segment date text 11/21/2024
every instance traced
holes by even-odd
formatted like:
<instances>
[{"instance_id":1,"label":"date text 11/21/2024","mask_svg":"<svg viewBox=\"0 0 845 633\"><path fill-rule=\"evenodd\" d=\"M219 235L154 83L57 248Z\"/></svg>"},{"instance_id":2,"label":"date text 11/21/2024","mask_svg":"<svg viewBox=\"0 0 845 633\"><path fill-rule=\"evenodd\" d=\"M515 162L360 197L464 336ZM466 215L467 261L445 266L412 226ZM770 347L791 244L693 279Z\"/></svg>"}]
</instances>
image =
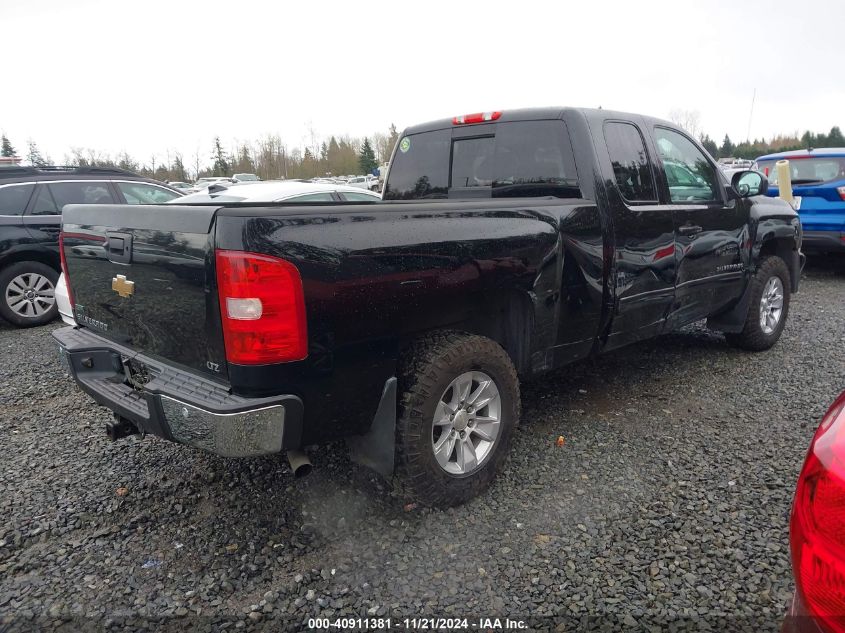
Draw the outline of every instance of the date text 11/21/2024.
<instances>
[{"instance_id":1,"label":"date text 11/21/2024","mask_svg":"<svg viewBox=\"0 0 845 633\"><path fill-rule=\"evenodd\" d=\"M376 631L397 629L408 630L477 630L481 631L504 630L526 630L529 626L524 620L505 618L446 618L405 618L401 619L381 618L309 618L308 623L308 630L372 630Z\"/></svg>"}]
</instances>

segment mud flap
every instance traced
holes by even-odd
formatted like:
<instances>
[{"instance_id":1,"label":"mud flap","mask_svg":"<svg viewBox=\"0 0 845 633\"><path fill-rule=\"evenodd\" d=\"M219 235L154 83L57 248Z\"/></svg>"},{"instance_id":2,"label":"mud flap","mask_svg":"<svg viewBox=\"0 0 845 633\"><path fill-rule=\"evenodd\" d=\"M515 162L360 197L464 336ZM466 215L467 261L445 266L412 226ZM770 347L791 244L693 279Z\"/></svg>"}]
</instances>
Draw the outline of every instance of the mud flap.
<instances>
[{"instance_id":1,"label":"mud flap","mask_svg":"<svg viewBox=\"0 0 845 633\"><path fill-rule=\"evenodd\" d=\"M386 381L378 408L369 431L365 435L347 437L346 441L352 461L369 468L389 479L393 474L395 467L395 447L397 392L397 379L393 377Z\"/></svg>"},{"instance_id":2,"label":"mud flap","mask_svg":"<svg viewBox=\"0 0 845 633\"><path fill-rule=\"evenodd\" d=\"M752 284L748 282L742 296L736 305L731 309L718 315L707 318L707 327L712 330L730 333L738 333L743 331L748 313Z\"/></svg>"}]
</instances>

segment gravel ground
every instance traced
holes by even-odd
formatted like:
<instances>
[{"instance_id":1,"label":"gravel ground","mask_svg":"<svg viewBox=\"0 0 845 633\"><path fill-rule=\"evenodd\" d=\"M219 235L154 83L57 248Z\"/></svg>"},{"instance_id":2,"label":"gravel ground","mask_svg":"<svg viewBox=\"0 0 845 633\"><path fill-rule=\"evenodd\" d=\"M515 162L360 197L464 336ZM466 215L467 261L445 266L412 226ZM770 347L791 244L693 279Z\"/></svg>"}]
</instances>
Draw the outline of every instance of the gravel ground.
<instances>
[{"instance_id":1,"label":"gravel ground","mask_svg":"<svg viewBox=\"0 0 845 633\"><path fill-rule=\"evenodd\" d=\"M49 327L21 332L0 326L0 517L0 630L235 630L240 629L305 630L309 616L392 616L394 624L406 617L471 617L529 618L532 629L660 629L776 630L793 591L788 550L787 517L797 474L818 419L845 383L845 277L823 267L808 268L782 341L770 352L753 355L728 348L721 336L695 327L557 372L523 388L523 418L506 471L487 493L461 508L437 512L403 505L377 477L350 463L341 444L311 451L316 470L308 479L295 481L281 458L229 461L152 438L109 443L102 428L109 416L60 373Z\"/></svg>"}]
</instances>

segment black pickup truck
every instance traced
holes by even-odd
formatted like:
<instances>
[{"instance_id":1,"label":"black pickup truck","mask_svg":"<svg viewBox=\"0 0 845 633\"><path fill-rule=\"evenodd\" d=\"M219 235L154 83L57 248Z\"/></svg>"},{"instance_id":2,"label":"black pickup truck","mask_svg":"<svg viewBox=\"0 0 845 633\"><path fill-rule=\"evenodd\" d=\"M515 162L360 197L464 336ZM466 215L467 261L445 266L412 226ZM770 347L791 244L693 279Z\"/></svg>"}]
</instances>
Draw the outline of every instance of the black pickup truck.
<instances>
[{"instance_id":1,"label":"black pickup truck","mask_svg":"<svg viewBox=\"0 0 845 633\"><path fill-rule=\"evenodd\" d=\"M55 330L62 358L80 387L116 415L109 434L149 433L231 457L290 452L315 443L346 437L354 458L387 475L399 472L411 497L432 505L457 505L484 489L503 465L520 411L520 379L533 379L554 368L704 319L731 344L750 350L766 350L781 336L803 262L799 216L785 201L766 197L767 181L758 171L739 172L729 184L710 156L686 133L666 121L606 110L559 108L480 113L405 129L394 151L381 203L211 203L192 205L70 205L64 208L61 254L78 326Z\"/></svg>"}]
</instances>

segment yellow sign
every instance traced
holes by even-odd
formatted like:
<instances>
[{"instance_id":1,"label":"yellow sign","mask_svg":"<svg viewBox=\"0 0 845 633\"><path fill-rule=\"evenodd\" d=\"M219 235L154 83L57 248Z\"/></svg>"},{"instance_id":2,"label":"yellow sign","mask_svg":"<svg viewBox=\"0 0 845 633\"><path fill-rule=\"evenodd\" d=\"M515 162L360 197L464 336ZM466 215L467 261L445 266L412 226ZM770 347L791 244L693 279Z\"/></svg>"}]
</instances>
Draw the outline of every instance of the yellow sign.
<instances>
[{"instance_id":1,"label":"yellow sign","mask_svg":"<svg viewBox=\"0 0 845 633\"><path fill-rule=\"evenodd\" d=\"M120 297L126 298L134 294L134 289L135 283L127 279L125 275L118 275L112 279L112 290L118 293Z\"/></svg>"}]
</instances>

